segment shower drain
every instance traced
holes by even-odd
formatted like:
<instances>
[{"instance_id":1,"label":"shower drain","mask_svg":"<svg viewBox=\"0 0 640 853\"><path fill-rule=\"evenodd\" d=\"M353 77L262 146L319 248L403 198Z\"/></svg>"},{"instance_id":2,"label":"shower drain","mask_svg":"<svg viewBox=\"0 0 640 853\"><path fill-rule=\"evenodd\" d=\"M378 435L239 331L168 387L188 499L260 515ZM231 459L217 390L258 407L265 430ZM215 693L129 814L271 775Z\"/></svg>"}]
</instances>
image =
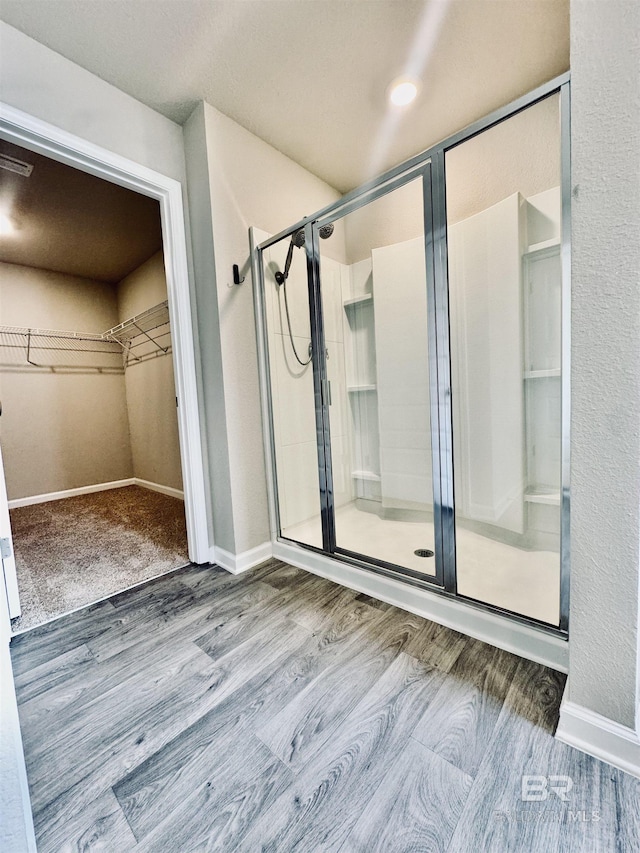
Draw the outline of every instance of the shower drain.
<instances>
[{"instance_id":1,"label":"shower drain","mask_svg":"<svg viewBox=\"0 0 640 853\"><path fill-rule=\"evenodd\" d=\"M423 548L414 551L414 554L419 557L423 557L425 558L434 556L434 552L431 550Z\"/></svg>"}]
</instances>

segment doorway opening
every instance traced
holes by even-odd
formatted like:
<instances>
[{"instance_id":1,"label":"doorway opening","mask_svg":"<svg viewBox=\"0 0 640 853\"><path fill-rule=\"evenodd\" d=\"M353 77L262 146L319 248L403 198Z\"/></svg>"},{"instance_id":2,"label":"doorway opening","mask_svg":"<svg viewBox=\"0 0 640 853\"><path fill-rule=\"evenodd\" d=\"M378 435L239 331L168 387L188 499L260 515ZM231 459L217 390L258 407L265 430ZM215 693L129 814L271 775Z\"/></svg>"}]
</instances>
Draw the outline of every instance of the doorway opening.
<instances>
[{"instance_id":1,"label":"doorway opening","mask_svg":"<svg viewBox=\"0 0 640 853\"><path fill-rule=\"evenodd\" d=\"M189 562L173 359L172 331L164 263L161 213L159 201L7 141L1 140L0 202L3 206L3 233L0 239L0 390L3 405L0 432L21 614L12 620L12 631L25 630Z\"/></svg>"}]
</instances>

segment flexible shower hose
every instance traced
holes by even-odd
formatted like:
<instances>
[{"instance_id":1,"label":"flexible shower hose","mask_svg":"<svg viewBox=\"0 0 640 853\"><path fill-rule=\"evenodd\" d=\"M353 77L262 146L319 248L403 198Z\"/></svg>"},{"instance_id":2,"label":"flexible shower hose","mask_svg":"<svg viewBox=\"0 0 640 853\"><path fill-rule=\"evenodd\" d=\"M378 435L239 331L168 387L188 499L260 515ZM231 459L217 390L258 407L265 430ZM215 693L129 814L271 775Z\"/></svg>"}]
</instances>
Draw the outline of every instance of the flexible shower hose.
<instances>
[{"instance_id":1,"label":"flexible shower hose","mask_svg":"<svg viewBox=\"0 0 640 853\"><path fill-rule=\"evenodd\" d=\"M306 366L311 362L312 358L311 344L309 344L309 357L305 362L301 359L297 351L292 332L289 309L287 296L286 281L285 277L282 285L284 292L284 296L286 316L289 336L295 358L302 367Z\"/></svg>"}]
</instances>

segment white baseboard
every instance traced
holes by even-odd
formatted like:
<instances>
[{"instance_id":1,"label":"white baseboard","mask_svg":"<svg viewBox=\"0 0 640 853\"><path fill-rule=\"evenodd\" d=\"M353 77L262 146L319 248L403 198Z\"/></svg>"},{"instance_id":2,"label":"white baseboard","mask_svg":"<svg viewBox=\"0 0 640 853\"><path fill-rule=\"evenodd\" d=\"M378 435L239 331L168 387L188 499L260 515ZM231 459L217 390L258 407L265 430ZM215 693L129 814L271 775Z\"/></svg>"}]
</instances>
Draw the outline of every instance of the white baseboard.
<instances>
[{"instance_id":1,"label":"white baseboard","mask_svg":"<svg viewBox=\"0 0 640 853\"><path fill-rule=\"evenodd\" d=\"M218 547L212 548L210 562L217 564L226 570L233 574L239 574L248 570L271 558L272 556L272 542L266 542L256 547L236 555Z\"/></svg>"},{"instance_id":2,"label":"white baseboard","mask_svg":"<svg viewBox=\"0 0 640 853\"><path fill-rule=\"evenodd\" d=\"M134 478L128 478L128 479L96 484L55 492L37 495L8 501L9 509L33 505L77 496L87 494L119 488L136 484Z\"/></svg>"},{"instance_id":3,"label":"white baseboard","mask_svg":"<svg viewBox=\"0 0 640 853\"><path fill-rule=\"evenodd\" d=\"M8 508L12 509L88 494L134 485L184 500L184 495L182 491L134 477L110 482L89 485L71 489L21 498L8 501Z\"/></svg>"},{"instance_id":4,"label":"white baseboard","mask_svg":"<svg viewBox=\"0 0 640 853\"><path fill-rule=\"evenodd\" d=\"M562 700L559 723L555 736L558 740L636 777L640 778L640 736L633 730L584 707L567 700Z\"/></svg>"},{"instance_id":5,"label":"white baseboard","mask_svg":"<svg viewBox=\"0 0 640 853\"><path fill-rule=\"evenodd\" d=\"M273 544L273 556L278 559L398 607L512 653L562 672L568 672L568 641L527 625L515 622L498 615L425 589L421 589L331 558L327 556L280 542Z\"/></svg>"},{"instance_id":6,"label":"white baseboard","mask_svg":"<svg viewBox=\"0 0 640 853\"><path fill-rule=\"evenodd\" d=\"M133 477L132 483L146 489L160 493L182 500L184 500L184 491L158 484L138 478Z\"/></svg>"}]
</instances>

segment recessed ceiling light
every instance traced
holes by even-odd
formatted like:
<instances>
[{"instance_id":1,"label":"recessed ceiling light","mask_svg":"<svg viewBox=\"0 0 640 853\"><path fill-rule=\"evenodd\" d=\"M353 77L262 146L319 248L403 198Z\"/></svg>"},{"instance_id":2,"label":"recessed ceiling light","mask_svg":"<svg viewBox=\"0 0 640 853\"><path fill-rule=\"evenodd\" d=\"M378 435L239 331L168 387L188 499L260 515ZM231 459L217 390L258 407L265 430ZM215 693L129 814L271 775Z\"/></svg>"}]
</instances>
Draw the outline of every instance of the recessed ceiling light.
<instances>
[{"instance_id":1,"label":"recessed ceiling light","mask_svg":"<svg viewBox=\"0 0 640 853\"><path fill-rule=\"evenodd\" d=\"M389 88L389 99L393 105L401 107L407 106L414 101L418 93L418 84L413 80L406 78L401 78L394 81Z\"/></svg>"},{"instance_id":2,"label":"recessed ceiling light","mask_svg":"<svg viewBox=\"0 0 640 853\"><path fill-rule=\"evenodd\" d=\"M11 234L15 231L15 226L11 218L6 214L0 212L0 236L3 236Z\"/></svg>"}]
</instances>

